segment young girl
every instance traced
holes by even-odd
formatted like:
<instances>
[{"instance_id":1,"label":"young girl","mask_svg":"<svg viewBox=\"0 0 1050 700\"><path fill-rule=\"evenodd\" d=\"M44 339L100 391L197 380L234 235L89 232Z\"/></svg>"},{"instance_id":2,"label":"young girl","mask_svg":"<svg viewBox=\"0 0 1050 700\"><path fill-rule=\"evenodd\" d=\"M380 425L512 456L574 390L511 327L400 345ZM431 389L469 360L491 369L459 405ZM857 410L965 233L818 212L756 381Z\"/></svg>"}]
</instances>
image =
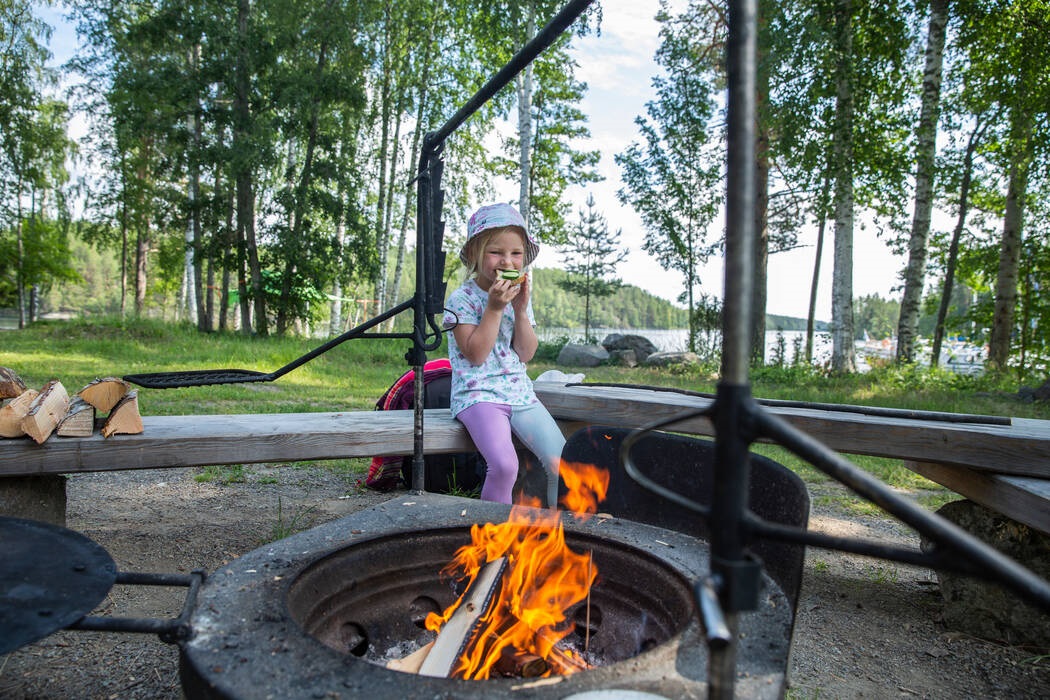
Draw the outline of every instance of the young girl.
<instances>
[{"instance_id":1,"label":"young girl","mask_svg":"<svg viewBox=\"0 0 1050 700\"><path fill-rule=\"evenodd\" d=\"M558 468L565 439L551 415L537 398L524 364L533 358L538 345L530 299L530 281L525 271L538 254L539 246L528 234L521 214L511 206L500 203L482 207L468 219L468 238L459 255L468 270L468 280L450 296L444 318L445 326L453 328L448 340L452 368L451 391L451 414L463 423L488 464L481 499L511 504L512 489L518 474L518 460L512 440L513 434L540 459L547 474L546 506L556 507L558 488ZM503 279L502 271L518 272L517 279Z\"/></svg>"}]
</instances>

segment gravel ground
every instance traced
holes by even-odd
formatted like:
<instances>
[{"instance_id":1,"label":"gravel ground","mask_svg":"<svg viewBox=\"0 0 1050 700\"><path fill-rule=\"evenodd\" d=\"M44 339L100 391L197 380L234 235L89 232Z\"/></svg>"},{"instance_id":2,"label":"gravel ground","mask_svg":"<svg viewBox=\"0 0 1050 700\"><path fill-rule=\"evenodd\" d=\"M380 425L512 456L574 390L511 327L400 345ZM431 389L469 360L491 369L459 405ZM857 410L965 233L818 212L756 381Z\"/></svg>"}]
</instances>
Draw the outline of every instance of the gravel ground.
<instances>
[{"instance_id":1,"label":"gravel ground","mask_svg":"<svg viewBox=\"0 0 1050 700\"><path fill-rule=\"evenodd\" d=\"M814 549L807 556L789 673L788 698L1050 698L1050 660L1031 650L974 638L946 629L940 619L941 601L936 575L927 570ZM319 469L255 467L245 483L223 485L196 482L193 469L153 470L75 475L68 481L68 526L94 539L111 554L121 571L184 572L201 567L208 572L272 539L276 533L307 528L397 496L360 489L350 479ZM62 631L0 658L0 697L10 700L64 698L164 700L182 698L177 669L177 650L150 635ZM837 486L820 485L813 492L812 529L839 535L860 535L917 547L917 536L889 519L845 514L832 496ZM185 589L115 586L94 615L172 617L180 608Z\"/></svg>"}]
</instances>

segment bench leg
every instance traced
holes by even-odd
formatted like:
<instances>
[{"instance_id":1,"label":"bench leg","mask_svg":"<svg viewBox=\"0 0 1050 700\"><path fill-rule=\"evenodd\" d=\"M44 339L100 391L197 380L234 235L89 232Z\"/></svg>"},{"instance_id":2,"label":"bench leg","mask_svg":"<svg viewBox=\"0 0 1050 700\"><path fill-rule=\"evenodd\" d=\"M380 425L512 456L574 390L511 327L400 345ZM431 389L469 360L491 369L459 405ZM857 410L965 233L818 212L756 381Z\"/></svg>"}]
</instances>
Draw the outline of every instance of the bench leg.
<instances>
[{"instance_id":1,"label":"bench leg","mask_svg":"<svg viewBox=\"0 0 1050 700\"><path fill-rule=\"evenodd\" d=\"M64 527L66 523L66 477L62 475L41 475L37 476L27 476L7 477L0 479L0 515L41 521Z\"/></svg>"}]
</instances>

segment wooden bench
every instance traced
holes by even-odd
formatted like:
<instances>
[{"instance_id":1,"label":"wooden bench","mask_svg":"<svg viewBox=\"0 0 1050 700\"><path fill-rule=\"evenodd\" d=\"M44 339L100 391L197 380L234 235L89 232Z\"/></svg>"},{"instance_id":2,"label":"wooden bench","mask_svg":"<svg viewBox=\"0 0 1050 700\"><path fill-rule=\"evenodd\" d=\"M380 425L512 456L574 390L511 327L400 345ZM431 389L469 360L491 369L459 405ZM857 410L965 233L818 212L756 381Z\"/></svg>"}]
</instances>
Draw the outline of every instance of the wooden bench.
<instances>
[{"instance_id":1,"label":"wooden bench","mask_svg":"<svg viewBox=\"0 0 1050 700\"><path fill-rule=\"evenodd\" d=\"M908 468L970 499L1043 532L1050 533L1050 420L1011 418L1009 426L867 415L861 413L810 408L771 407L767 409L838 452L901 459ZM537 384L538 396L558 420L637 427L712 405L711 399L667 391L587 385L556 386ZM714 427L708 418L696 417L674 424L673 430L692 434L714 436Z\"/></svg>"},{"instance_id":2,"label":"wooden bench","mask_svg":"<svg viewBox=\"0 0 1050 700\"><path fill-rule=\"evenodd\" d=\"M181 416L143 416L143 434L80 438L51 438L40 446L27 439L0 440L0 476L26 476L129 469L279 462L411 454L414 448L412 411L349 411L320 413ZM834 410L770 407L773 412L839 452L903 459L909 468L969 498L1039 530L1050 533L1050 421L1013 418L1009 426L883 417ZM537 383L537 394L568 433L583 424L606 424L632 428L710 406L711 399L667 391L633 388ZM456 452L473 449L465 429L443 409L431 409L424 416L424 452L433 453ZM713 436L711 421L698 416L674 425L676 432Z\"/></svg>"},{"instance_id":3,"label":"wooden bench","mask_svg":"<svg viewBox=\"0 0 1050 700\"><path fill-rule=\"evenodd\" d=\"M346 412L177 416L142 416L144 432L134 435L117 435L110 437L62 438L54 436L39 446L28 439L0 440L0 476L56 474L114 470L299 461L408 454L414 451L412 411L350 411ZM452 418L447 409L429 409L424 412L424 451L434 453L473 450L473 445L463 426Z\"/></svg>"}]
</instances>

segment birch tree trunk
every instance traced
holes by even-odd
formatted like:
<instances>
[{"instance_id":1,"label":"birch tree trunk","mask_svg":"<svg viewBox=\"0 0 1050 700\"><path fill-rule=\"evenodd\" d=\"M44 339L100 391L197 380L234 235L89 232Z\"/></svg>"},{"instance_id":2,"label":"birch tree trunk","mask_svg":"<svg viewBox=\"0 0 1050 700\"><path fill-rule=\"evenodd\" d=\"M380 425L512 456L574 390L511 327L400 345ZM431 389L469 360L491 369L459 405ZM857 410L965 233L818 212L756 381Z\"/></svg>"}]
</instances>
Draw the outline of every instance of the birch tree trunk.
<instances>
[{"instance_id":1,"label":"birch tree trunk","mask_svg":"<svg viewBox=\"0 0 1050 700\"><path fill-rule=\"evenodd\" d=\"M807 318L805 356L807 364L811 364L813 359L813 346L815 327L815 313L827 220L827 203L830 186L830 176L825 175L818 201L818 226L813 269Z\"/></svg>"},{"instance_id":2,"label":"birch tree trunk","mask_svg":"<svg viewBox=\"0 0 1050 700\"><path fill-rule=\"evenodd\" d=\"M768 220L769 142L768 131L759 123L756 130L756 145L754 221L755 225L752 315L751 363L760 366L764 364L765 356L765 340L768 276L769 240Z\"/></svg>"},{"instance_id":3,"label":"birch tree trunk","mask_svg":"<svg viewBox=\"0 0 1050 700\"><path fill-rule=\"evenodd\" d=\"M332 294L330 308L329 335L334 336L338 335L342 332L343 316L343 290L340 275L336 274L333 279ZM341 259L343 253L346 237L346 206L342 204L335 223L336 253ZM337 189L337 198L341 204L346 196L344 185L340 179ZM343 143L339 145L339 159L343 157Z\"/></svg>"},{"instance_id":4,"label":"birch tree trunk","mask_svg":"<svg viewBox=\"0 0 1050 700\"><path fill-rule=\"evenodd\" d=\"M764 3L759 3L757 20L759 25L755 82L755 139L754 228L755 238L751 328L751 363L762 366L765 360L765 337L768 288L769 233L768 222L770 155L770 141L768 107L770 84L769 62L766 41L768 20L766 16Z\"/></svg>"},{"instance_id":5,"label":"birch tree trunk","mask_svg":"<svg viewBox=\"0 0 1050 700\"><path fill-rule=\"evenodd\" d=\"M147 285L148 257L150 246L150 233L151 221L150 210L146 202L140 202L137 208L141 213L141 217L137 217L136 236L135 300L135 313L137 317L142 317L145 305ZM142 138L140 145L141 149L138 176L140 183L145 183L149 177L145 163L150 161L152 151L150 138Z\"/></svg>"},{"instance_id":6,"label":"birch tree trunk","mask_svg":"<svg viewBox=\"0 0 1050 700\"><path fill-rule=\"evenodd\" d=\"M255 202L254 181L250 158L241 157L236 174L236 214L241 263L239 284L241 296L242 333L250 333L253 328L257 334L263 336L268 334L265 300L256 236L254 206ZM249 101L248 17L251 10L251 0L239 0L237 32L240 44L235 69L235 92L233 104L234 119L233 148L235 152L253 148L250 143L251 115ZM248 304L249 279L250 283L252 304Z\"/></svg>"},{"instance_id":7,"label":"birch tree trunk","mask_svg":"<svg viewBox=\"0 0 1050 700\"><path fill-rule=\"evenodd\" d=\"M983 123L978 115L976 126L969 139L965 153L959 193L958 216L950 243L941 298L935 325L930 361L931 366L938 367L945 328L945 322L950 302L958 256L961 236L965 228L969 204L969 192L972 180L974 155L978 144L987 126L987 122Z\"/></svg>"},{"instance_id":8,"label":"birch tree trunk","mask_svg":"<svg viewBox=\"0 0 1050 700\"><path fill-rule=\"evenodd\" d=\"M931 0L922 92L921 110L917 133L916 192L912 227L909 243L909 256L904 279L904 285L898 325L898 342L896 356L897 362L912 362L915 358L915 343L924 284L928 242L933 204L937 126L940 110L940 91L946 28L948 17L948 0Z\"/></svg>"},{"instance_id":9,"label":"birch tree trunk","mask_svg":"<svg viewBox=\"0 0 1050 700\"><path fill-rule=\"evenodd\" d=\"M19 177L16 189L16 217L15 221L16 237L16 253L17 257L16 268L16 283L18 310L19 317L18 328L23 330L26 326L26 309L24 272L25 262L22 202L21 198L22 182Z\"/></svg>"},{"instance_id":10,"label":"birch tree trunk","mask_svg":"<svg viewBox=\"0 0 1050 700\"><path fill-rule=\"evenodd\" d=\"M1010 117L1013 123L1010 152L1011 159L998 271L995 292L994 313L989 344L989 365L994 369L1004 370L1007 366L1010 352L1010 342L1014 324L1013 320L1018 294L1018 280L1023 228L1024 204L1032 155L1033 133L1033 119L1029 113L1016 108Z\"/></svg>"},{"instance_id":11,"label":"birch tree trunk","mask_svg":"<svg viewBox=\"0 0 1050 700\"><path fill-rule=\"evenodd\" d=\"M527 225L530 225L530 204L532 137L532 122L531 118L533 95L533 65L531 62L515 79L517 96L519 155L519 210ZM525 36L527 40L536 34L536 12L535 3L529 1L527 8Z\"/></svg>"},{"instance_id":12,"label":"birch tree trunk","mask_svg":"<svg viewBox=\"0 0 1050 700\"><path fill-rule=\"evenodd\" d=\"M211 330L201 312L203 305L202 290L199 284L201 266L198 257L201 233L200 214L198 203L200 186L199 159L201 136L201 125L198 116L200 109L199 96L196 96L190 113L187 118L188 132L192 138L188 162L187 202L189 214L185 234L184 270L180 304L187 311L187 318L201 330ZM196 83L195 71L199 61L200 46L198 43L189 53L189 70Z\"/></svg>"},{"instance_id":13,"label":"birch tree trunk","mask_svg":"<svg viewBox=\"0 0 1050 700\"><path fill-rule=\"evenodd\" d=\"M847 373L856 371L855 357L852 301L853 247L853 213L854 199L852 175L853 152L852 135L853 124L852 67L852 0L837 0L835 7L836 45L836 106L833 150L835 181L834 207L835 215L834 265L832 289L832 372Z\"/></svg>"},{"instance_id":14,"label":"birch tree trunk","mask_svg":"<svg viewBox=\"0 0 1050 700\"><path fill-rule=\"evenodd\" d=\"M394 50L393 45L393 21L390 4L392 0L388 0L384 5L384 26L382 68L379 99L380 103L380 138L378 158L378 181L377 185L378 197L376 208L375 237L377 249L378 265L374 282L375 298L380 308L386 296L387 277L389 250L389 230L386 225L388 162L390 145L391 95L393 90L394 74L392 54ZM377 313L386 309L378 308Z\"/></svg>"}]
</instances>

